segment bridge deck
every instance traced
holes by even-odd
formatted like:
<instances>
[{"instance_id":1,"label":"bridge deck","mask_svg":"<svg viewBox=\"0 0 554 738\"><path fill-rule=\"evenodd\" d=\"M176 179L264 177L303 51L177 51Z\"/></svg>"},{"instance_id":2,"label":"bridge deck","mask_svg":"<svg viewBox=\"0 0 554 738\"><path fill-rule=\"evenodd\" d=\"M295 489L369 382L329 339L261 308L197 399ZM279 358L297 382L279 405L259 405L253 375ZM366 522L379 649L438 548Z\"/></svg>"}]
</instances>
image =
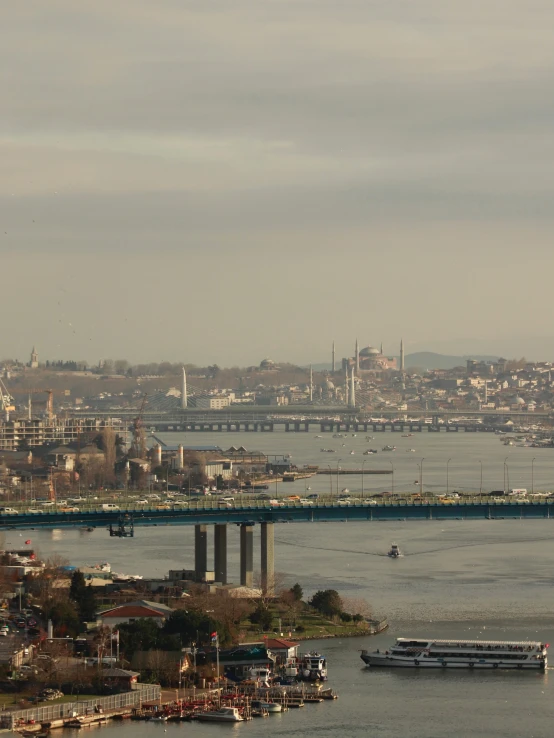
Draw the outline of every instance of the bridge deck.
<instances>
[{"instance_id":1,"label":"bridge deck","mask_svg":"<svg viewBox=\"0 0 554 738\"><path fill-rule=\"evenodd\" d=\"M33 529L61 527L104 527L118 522L122 512L132 514L135 526L146 525L184 525L226 523L238 524L269 522L308 522L406 520L463 519L541 519L554 517L554 498L537 502L504 501L500 502L461 501L454 504L390 501L373 504L366 501L355 504L346 505L336 502L319 502L313 505L301 505L292 503L279 507L274 507L261 503L244 504L222 509L216 506L204 505L181 510L129 509L120 512L95 509L77 512L61 512L27 513L0 516L0 529Z\"/></svg>"}]
</instances>

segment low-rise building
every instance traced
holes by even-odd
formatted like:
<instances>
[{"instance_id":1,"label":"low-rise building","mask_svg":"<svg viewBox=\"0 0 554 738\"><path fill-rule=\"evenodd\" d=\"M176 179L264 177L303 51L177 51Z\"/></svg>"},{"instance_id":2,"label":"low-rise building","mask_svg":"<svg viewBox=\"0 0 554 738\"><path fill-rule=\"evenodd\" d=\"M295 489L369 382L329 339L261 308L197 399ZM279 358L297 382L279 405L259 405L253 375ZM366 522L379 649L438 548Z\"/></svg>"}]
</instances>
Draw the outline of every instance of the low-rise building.
<instances>
[{"instance_id":1,"label":"low-rise building","mask_svg":"<svg viewBox=\"0 0 554 738\"><path fill-rule=\"evenodd\" d=\"M165 605L158 603L145 600L137 600L120 605L102 612L98 614L98 618L104 626L111 627L120 625L122 623L128 623L143 619L153 620L161 627L169 616L173 613L173 609Z\"/></svg>"}]
</instances>

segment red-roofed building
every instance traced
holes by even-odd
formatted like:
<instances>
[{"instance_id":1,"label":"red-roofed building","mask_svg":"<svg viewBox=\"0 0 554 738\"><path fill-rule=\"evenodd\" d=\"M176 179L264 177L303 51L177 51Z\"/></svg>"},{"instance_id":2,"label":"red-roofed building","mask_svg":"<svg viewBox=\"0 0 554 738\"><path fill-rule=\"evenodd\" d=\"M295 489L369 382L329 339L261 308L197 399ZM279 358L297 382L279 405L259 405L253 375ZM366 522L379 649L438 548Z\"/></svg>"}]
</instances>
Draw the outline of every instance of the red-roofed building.
<instances>
[{"instance_id":1,"label":"red-roofed building","mask_svg":"<svg viewBox=\"0 0 554 738\"><path fill-rule=\"evenodd\" d=\"M122 623L127 623L142 619L148 619L153 620L161 627L169 616L173 613L173 609L162 604L143 600L139 600L126 603L102 612L98 616L104 625L110 627L116 626Z\"/></svg>"},{"instance_id":2,"label":"red-roofed building","mask_svg":"<svg viewBox=\"0 0 554 738\"><path fill-rule=\"evenodd\" d=\"M264 644L268 650L276 656L279 663L283 663L293 659L297 658L299 643L287 639L277 638L264 638Z\"/></svg>"}]
</instances>

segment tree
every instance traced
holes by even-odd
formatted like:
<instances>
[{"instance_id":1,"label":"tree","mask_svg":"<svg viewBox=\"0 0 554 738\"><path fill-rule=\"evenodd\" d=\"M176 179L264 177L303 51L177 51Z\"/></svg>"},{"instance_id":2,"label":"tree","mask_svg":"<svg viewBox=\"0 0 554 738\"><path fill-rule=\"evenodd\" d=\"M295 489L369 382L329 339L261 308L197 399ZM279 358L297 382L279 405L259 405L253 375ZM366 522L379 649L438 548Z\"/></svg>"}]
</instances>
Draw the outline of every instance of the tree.
<instances>
[{"instance_id":1,"label":"tree","mask_svg":"<svg viewBox=\"0 0 554 738\"><path fill-rule=\"evenodd\" d=\"M145 651L157 648L160 636L160 628L153 620L147 619L140 619L133 622L121 624L119 627L120 639L120 649L129 661L136 650L141 650Z\"/></svg>"},{"instance_id":2,"label":"tree","mask_svg":"<svg viewBox=\"0 0 554 738\"><path fill-rule=\"evenodd\" d=\"M249 619L251 623L259 625L261 630L266 631L271 629L273 621L273 615L269 608L260 601L254 611L250 614Z\"/></svg>"},{"instance_id":3,"label":"tree","mask_svg":"<svg viewBox=\"0 0 554 738\"><path fill-rule=\"evenodd\" d=\"M74 636L78 635L80 628L80 623L78 611L74 604L68 600L60 600L54 602L44 609L45 618L52 620L56 635L59 637L63 637L67 635Z\"/></svg>"},{"instance_id":4,"label":"tree","mask_svg":"<svg viewBox=\"0 0 554 738\"><path fill-rule=\"evenodd\" d=\"M298 602L302 601L303 597L303 591L301 586L298 582L291 587L290 591L296 601Z\"/></svg>"},{"instance_id":5,"label":"tree","mask_svg":"<svg viewBox=\"0 0 554 738\"><path fill-rule=\"evenodd\" d=\"M317 591L309 602L309 605L319 612L331 618L340 615L343 610L343 604L341 598L336 590L329 589Z\"/></svg>"},{"instance_id":6,"label":"tree","mask_svg":"<svg viewBox=\"0 0 554 738\"><path fill-rule=\"evenodd\" d=\"M181 642L181 647L186 646L198 641L208 645L211 641L211 633L217 632L221 645L230 641L229 634L224 624L212 618L201 612L180 610L175 610L166 621L163 627L162 631L164 635L178 635Z\"/></svg>"},{"instance_id":7,"label":"tree","mask_svg":"<svg viewBox=\"0 0 554 738\"><path fill-rule=\"evenodd\" d=\"M97 606L95 595L91 585L86 584L83 574L78 570L73 573L69 593L69 597L75 604L77 608L81 622L86 622L94 619L96 614Z\"/></svg>"}]
</instances>

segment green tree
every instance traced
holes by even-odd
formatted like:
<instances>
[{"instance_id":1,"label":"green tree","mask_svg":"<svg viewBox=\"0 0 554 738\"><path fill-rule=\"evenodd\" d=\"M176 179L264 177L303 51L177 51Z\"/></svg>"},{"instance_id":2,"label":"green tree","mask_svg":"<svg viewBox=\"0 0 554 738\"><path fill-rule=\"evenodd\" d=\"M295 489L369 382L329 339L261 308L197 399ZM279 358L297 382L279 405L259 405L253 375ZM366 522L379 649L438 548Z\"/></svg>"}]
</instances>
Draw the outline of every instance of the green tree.
<instances>
[{"instance_id":1,"label":"green tree","mask_svg":"<svg viewBox=\"0 0 554 738\"><path fill-rule=\"evenodd\" d=\"M141 619L128 623L124 623L119 626L120 640L120 649L125 655L127 659L131 658L135 651L156 649L158 647L161 631L159 627L153 620L147 619Z\"/></svg>"},{"instance_id":2,"label":"green tree","mask_svg":"<svg viewBox=\"0 0 554 738\"><path fill-rule=\"evenodd\" d=\"M94 619L97 609L96 597L91 585L87 585L83 573L78 570L73 573L69 593L70 599L76 606L81 622L86 622Z\"/></svg>"},{"instance_id":3,"label":"green tree","mask_svg":"<svg viewBox=\"0 0 554 738\"><path fill-rule=\"evenodd\" d=\"M293 596L295 601L299 602L302 601L303 597L303 590L300 584L296 583L290 590L290 592Z\"/></svg>"},{"instance_id":4,"label":"green tree","mask_svg":"<svg viewBox=\"0 0 554 738\"><path fill-rule=\"evenodd\" d=\"M220 644L226 644L231 640L227 629L225 625L201 612L180 610L175 610L166 621L162 630L164 636L175 635L179 636L182 647L187 646L194 642L208 644L211 642L211 634L217 631Z\"/></svg>"},{"instance_id":5,"label":"green tree","mask_svg":"<svg viewBox=\"0 0 554 738\"><path fill-rule=\"evenodd\" d=\"M329 617L339 616L343 610L343 602L336 590L328 589L330 590L321 590L315 593L311 600L309 601L309 605L319 612Z\"/></svg>"},{"instance_id":6,"label":"green tree","mask_svg":"<svg viewBox=\"0 0 554 738\"><path fill-rule=\"evenodd\" d=\"M273 622L273 614L261 601L250 615L249 619L251 623L259 625L262 631L266 631L271 629Z\"/></svg>"},{"instance_id":7,"label":"green tree","mask_svg":"<svg viewBox=\"0 0 554 738\"><path fill-rule=\"evenodd\" d=\"M55 630L57 637L63 637L67 635L72 636L78 635L80 628L80 622L78 612L74 604L67 600L59 600L50 604L44 611L47 620L51 620Z\"/></svg>"}]
</instances>

